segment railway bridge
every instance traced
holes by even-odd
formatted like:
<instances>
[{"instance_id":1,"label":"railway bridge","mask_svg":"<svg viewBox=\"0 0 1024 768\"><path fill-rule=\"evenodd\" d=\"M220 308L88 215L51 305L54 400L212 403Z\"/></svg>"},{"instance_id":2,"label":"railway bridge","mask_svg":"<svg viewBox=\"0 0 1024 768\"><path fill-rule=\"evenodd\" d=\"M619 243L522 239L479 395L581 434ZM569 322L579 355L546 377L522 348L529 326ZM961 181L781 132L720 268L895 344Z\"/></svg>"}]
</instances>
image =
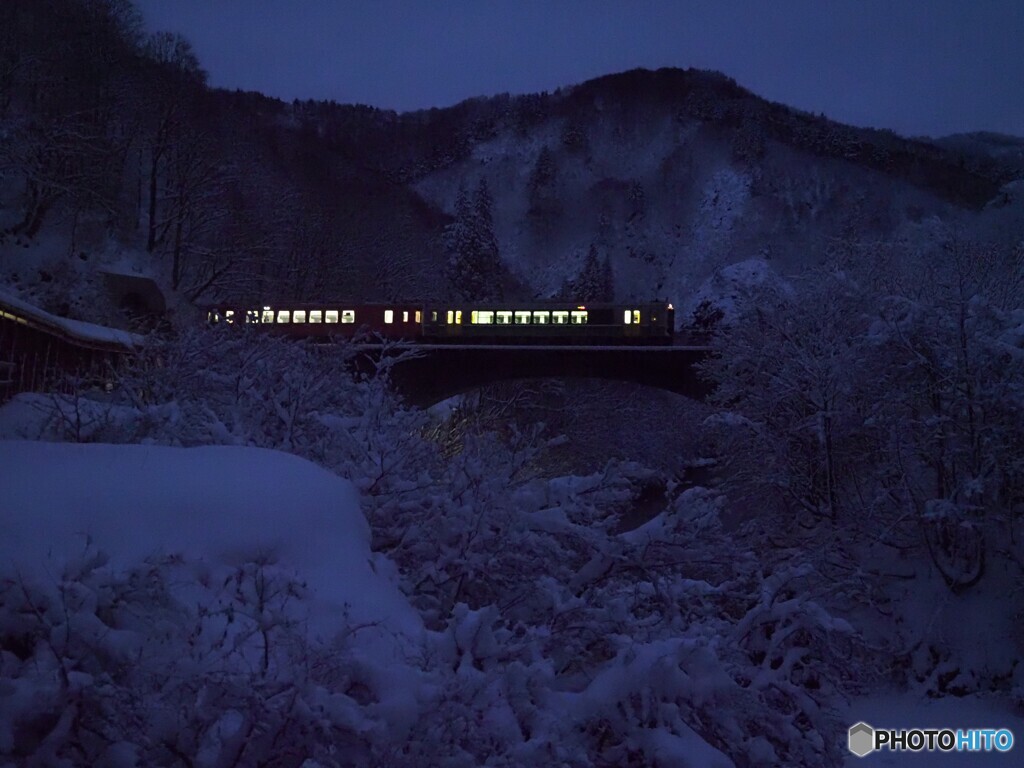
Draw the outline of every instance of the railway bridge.
<instances>
[{"instance_id":1,"label":"railway bridge","mask_svg":"<svg viewBox=\"0 0 1024 768\"><path fill-rule=\"evenodd\" d=\"M709 355L709 348L684 337L672 345L561 345L461 343L411 343L350 341L345 354L361 371L374 371L383 357L394 361L388 367L393 384L411 405L428 406L452 396L502 381L545 378L590 378L625 381L667 390L700 400L710 392L710 386L699 374L698 364ZM68 374L105 381L111 365L138 350L146 340L137 334L56 316L0 290L0 402L21 391L52 391L68 381Z\"/></svg>"},{"instance_id":2,"label":"railway bridge","mask_svg":"<svg viewBox=\"0 0 1024 768\"><path fill-rule=\"evenodd\" d=\"M398 357L390 375L395 388L413 405L427 406L486 385L510 380L552 378L590 378L623 381L659 388L701 400L711 392L711 385L700 376L698 364L709 356L711 350L707 346L681 343L667 346L587 345L444 344L418 344L397 349L408 353ZM359 349L372 363L384 347L364 343Z\"/></svg>"}]
</instances>

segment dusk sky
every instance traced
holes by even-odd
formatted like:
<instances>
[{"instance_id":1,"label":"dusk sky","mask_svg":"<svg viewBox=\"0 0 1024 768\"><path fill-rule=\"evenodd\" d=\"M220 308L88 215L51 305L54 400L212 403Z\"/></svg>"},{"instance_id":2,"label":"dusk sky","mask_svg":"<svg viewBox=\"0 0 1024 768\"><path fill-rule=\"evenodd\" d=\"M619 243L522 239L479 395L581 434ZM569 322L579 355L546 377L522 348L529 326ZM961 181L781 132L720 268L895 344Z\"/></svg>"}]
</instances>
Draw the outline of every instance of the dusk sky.
<instances>
[{"instance_id":1,"label":"dusk sky","mask_svg":"<svg viewBox=\"0 0 1024 768\"><path fill-rule=\"evenodd\" d=\"M974 129L1024 135L1024 0L708 0L699 2L574 0L300 0L136 0L150 29L178 31L191 40L213 86L260 91L286 100L312 98L406 110L450 105L472 96L549 90L635 67L696 67L720 70L762 96L853 124L889 128L905 134L935 136Z\"/></svg>"}]
</instances>

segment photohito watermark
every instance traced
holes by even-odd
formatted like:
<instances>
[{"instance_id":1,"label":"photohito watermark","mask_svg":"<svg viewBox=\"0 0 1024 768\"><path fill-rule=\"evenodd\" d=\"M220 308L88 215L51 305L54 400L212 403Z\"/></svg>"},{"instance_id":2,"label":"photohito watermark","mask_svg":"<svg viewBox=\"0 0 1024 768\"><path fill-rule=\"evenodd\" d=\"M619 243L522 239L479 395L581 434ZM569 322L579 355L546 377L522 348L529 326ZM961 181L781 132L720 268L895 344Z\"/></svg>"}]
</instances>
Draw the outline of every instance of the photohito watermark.
<instances>
[{"instance_id":1,"label":"photohito watermark","mask_svg":"<svg viewBox=\"0 0 1024 768\"><path fill-rule=\"evenodd\" d=\"M848 730L848 748L855 756L864 757L875 751L886 749L892 751L988 752L1006 752L1013 748L1014 734L1006 728L942 729L935 728L921 729L880 729L859 721Z\"/></svg>"}]
</instances>

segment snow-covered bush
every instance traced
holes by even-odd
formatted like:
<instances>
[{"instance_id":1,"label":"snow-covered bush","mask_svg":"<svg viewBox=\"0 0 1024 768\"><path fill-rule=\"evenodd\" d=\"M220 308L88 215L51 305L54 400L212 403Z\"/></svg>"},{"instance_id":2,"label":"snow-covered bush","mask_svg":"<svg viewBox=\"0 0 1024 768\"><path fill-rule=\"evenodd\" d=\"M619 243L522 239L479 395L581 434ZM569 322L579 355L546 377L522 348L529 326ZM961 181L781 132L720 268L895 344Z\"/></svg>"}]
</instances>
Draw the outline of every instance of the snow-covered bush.
<instances>
[{"instance_id":1,"label":"snow-covered bush","mask_svg":"<svg viewBox=\"0 0 1024 768\"><path fill-rule=\"evenodd\" d=\"M403 731L385 716L374 658L313 640L305 629L303 589L267 563L245 563L229 574L199 574L188 562L150 563L121 578L98 566L66 579L70 593L104 592L84 622L93 635L47 622L5 593L13 638L27 637L33 653L5 657L11 679L28 676L47 636L72 638L52 655L47 674L59 681L61 665L112 681L106 688L89 686L89 697L109 689L112 702L88 700L87 712L116 712L104 721L83 720L86 731L112 734L98 740L67 727L49 755L84 754L93 761L135 756L142 762L211 764L230 755L288 764L289 745L304 745L321 765L699 765L764 764L827 765L836 762L838 695L858 670L840 652L856 642L853 630L823 607L830 594L810 589L813 567L758 555L743 536L725 534L721 521L726 497L699 488L681 493L662 514L630 533L616 533L620 514L629 506L641 468L619 461L587 477L546 477L541 470L549 435L508 421L496 432L490 422L461 429L456 450L436 440L425 413L404 408L386 389L386 376L364 379L342 371L345 351L243 334L202 331L153 347L124 373L109 404L86 398L57 400L60 424L71 414L104 408L125 439L180 445L218 443L278 448L308 457L350 478L361 491L375 546L397 567L399 582L433 634L414 658L408 694L419 702ZM147 643L128 666L96 639L138 627L161 642ZM41 700L8 720L23 725L60 709L71 694L55 683ZM18 755L44 748L18 724ZM146 702L133 721L121 701ZM122 732L109 724L123 720L135 729Z\"/></svg>"},{"instance_id":2,"label":"snow-covered bush","mask_svg":"<svg viewBox=\"0 0 1024 768\"><path fill-rule=\"evenodd\" d=\"M216 765L298 765L306 758L325 766L369 765L374 742L385 742L388 735L374 704L380 694L364 659L349 652L342 637L336 644L317 644L308 638L303 585L270 563L250 561L232 569L180 558L151 560L123 573L106 567L103 554L90 547L50 585L12 577L0 581L0 754L25 765L52 766Z\"/></svg>"},{"instance_id":3,"label":"snow-covered bush","mask_svg":"<svg viewBox=\"0 0 1024 768\"><path fill-rule=\"evenodd\" d=\"M392 493L417 484L417 474L437 452L422 436L428 418L421 411L405 408L389 387L387 370L403 352L397 345L379 360L376 371L360 374L353 363L354 351L345 344L312 344L255 333L245 328L187 330L169 338L155 338L118 372L114 392L101 393L70 387L73 393L22 397L23 404L36 413L33 427L22 427L23 436L81 442L139 442L178 446L229 445L264 447L294 453L332 469L372 495Z\"/></svg>"}]
</instances>

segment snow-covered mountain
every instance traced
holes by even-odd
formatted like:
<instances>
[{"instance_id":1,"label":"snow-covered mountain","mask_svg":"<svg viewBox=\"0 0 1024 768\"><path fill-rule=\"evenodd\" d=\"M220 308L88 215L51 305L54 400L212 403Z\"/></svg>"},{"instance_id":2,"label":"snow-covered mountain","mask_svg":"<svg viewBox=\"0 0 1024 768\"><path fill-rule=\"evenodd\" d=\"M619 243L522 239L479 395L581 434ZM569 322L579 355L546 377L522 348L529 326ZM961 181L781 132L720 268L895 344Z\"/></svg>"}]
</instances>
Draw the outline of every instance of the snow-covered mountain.
<instances>
[{"instance_id":1,"label":"snow-covered mountain","mask_svg":"<svg viewBox=\"0 0 1024 768\"><path fill-rule=\"evenodd\" d=\"M510 274L507 293L525 297L551 295L577 276L591 247L611 264L617 298L664 298L689 306L700 285L731 264L758 259L779 275L855 254L881 240L913 252L948 227L979 240L1018 238L1023 216L1021 140L980 133L931 141L853 127L766 101L721 74L693 69L634 70L539 94L477 98L446 108L403 114L330 102L283 102L260 95L207 88L193 59L161 59L123 38L103 64L108 90L90 89L70 52L89 58L88 44L78 39L26 35L15 40L25 56L49 62L47 71L19 70L11 77L9 105L0 114L0 135L5 136L0 200L0 276L25 297L91 320L111 314L96 290L82 300L83 272L124 267L154 277L179 298L168 306L220 297L415 299L451 296L443 231L453 218L459 190L488 182L500 258ZM49 9L21 8L45 29ZM52 78L65 78L64 92L46 90ZM41 250L58 256L56 264L38 262ZM75 269L57 268L76 256Z\"/></svg>"},{"instance_id":2,"label":"snow-covered mountain","mask_svg":"<svg viewBox=\"0 0 1024 768\"><path fill-rule=\"evenodd\" d=\"M534 293L549 295L578 273L591 244L611 259L618 298L664 297L691 306L697 288L727 265L757 259L779 273L825 262L841 250L880 240L901 242L913 249L945 224L994 235L998 219L1019 218L1022 208L1011 179L1016 171L1013 156L986 154L950 141L939 145L902 139L890 133L852 128L764 101L717 73L673 70L637 71L595 80L551 95L508 100L506 112L459 157L415 178L413 188L436 207L450 213L459 187L471 188L485 178L495 201L495 226L504 262ZM520 114L527 102L536 108L526 128Z\"/></svg>"}]
</instances>

